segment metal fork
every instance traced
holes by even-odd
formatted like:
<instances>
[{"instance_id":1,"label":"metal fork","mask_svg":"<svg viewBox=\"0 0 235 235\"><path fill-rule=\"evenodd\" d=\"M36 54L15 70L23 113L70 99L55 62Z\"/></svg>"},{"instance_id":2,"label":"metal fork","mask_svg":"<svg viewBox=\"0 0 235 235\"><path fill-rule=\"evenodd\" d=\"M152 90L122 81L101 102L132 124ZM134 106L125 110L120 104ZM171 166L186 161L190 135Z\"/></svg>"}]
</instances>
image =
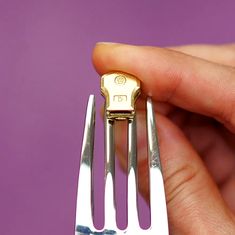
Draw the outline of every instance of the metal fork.
<instances>
[{"instance_id":1,"label":"metal fork","mask_svg":"<svg viewBox=\"0 0 235 235\"><path fill-rule=\"evenodd\" d=\"M148 150L150 200L151 226L146 230L141 229L139 225L138 214L137 195L138 191L137 186L137 158L136 121L134 104L139 92L139 81L131 75L119 72L103 75L101 82L101 90L106 99L104 125L105 123L105 220L105 224L103 229L97 230L93 223L93 208L94 204L93 195L92 169L94 141L95 121L95 99L94 95L90 95L88 102L81 156L80 168L77 197L76 218L75 235L102 234L110 234L143 235L147 234L158 235L169 235L168 228L167 211L166 204L164 186L160 160L155 119L151 98L147 97L146 113L147 111L147 128ZM128 191L127 195L128 213L128 224L126 229L121 230L117 227L116 222L115 195L114 185L115 175L115 159L114 136L114 123L118 120L127 120L128 122Z\"/></svg>"}]
</instances>

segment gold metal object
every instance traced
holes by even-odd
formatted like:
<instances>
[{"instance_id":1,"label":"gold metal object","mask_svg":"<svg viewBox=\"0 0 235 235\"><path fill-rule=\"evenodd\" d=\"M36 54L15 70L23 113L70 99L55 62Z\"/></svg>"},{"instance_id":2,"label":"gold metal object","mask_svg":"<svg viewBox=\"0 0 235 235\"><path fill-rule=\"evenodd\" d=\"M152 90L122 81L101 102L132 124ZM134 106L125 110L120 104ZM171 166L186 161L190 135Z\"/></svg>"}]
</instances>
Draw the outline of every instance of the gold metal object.
<instances>
[{"instance_id":1,"label":"gold metal object","mask_svg":"<svg viewBox=\"0 0 235 235\"><path fill-rule=\"evenodd\" d=\"M105 111L108 119L114 119L118 120L133 119L135 112L135 102L140 93L140 82L137 78L132 75L126 73L120 72L112 72L103 75L101 79L101 91L106 100L105 105Z\"/></svg>"}]
</instances>

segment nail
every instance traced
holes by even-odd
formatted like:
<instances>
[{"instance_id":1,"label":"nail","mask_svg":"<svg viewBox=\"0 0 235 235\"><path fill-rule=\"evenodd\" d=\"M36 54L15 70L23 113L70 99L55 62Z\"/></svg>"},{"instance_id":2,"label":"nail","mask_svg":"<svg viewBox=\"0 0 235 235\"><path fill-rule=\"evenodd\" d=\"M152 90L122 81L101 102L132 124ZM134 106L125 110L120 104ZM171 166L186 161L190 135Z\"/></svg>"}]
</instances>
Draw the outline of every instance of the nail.
<instances>
[{"instance_id":1,"label":"nail","mask_svg":"<svg viewBox=\"0 0 235 235\"><path fill-rule=\"evenodd\" d=\"M102 44L100 45L104 44L102 45L109 45L118 44L120 43L110 42L97 42L96 45Z\"/></svg>"}]
</instances>

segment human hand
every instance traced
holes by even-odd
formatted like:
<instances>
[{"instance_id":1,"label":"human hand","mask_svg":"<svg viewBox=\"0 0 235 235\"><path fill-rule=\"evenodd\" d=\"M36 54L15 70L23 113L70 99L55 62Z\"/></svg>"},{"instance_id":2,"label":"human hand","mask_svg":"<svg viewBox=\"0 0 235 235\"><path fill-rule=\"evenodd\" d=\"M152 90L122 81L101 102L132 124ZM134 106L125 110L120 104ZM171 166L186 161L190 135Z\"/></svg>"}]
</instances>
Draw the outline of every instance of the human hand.
<instances>
[{"instance_id":1,"label":"human hand","mask_svg":"<svg viewBox=\"0 0 235 235\"><path fill-rule=\"evenodd\" d=\"M235 234L235 94L235 45L210 46L206 45L197 45L168 48L144 47L119 44L105 44L101 43L96 45L93 55L93 62L100 75L110 71L123 71L134 75L142 81L142 93L146 96L151 96L155 102L156 116L165 186L170 229L172 235L209 234ZM138 148L139 179L143 195L147 198L147 181L146 147L145 126L144 105L142 99L137 103L138 111L137 121L138 127ZM125 168L125 150L123 140L121 136L117 144L121 163ZM122 128L117 128L117 135L126 136Z\"/></svg>"}]
</instances>

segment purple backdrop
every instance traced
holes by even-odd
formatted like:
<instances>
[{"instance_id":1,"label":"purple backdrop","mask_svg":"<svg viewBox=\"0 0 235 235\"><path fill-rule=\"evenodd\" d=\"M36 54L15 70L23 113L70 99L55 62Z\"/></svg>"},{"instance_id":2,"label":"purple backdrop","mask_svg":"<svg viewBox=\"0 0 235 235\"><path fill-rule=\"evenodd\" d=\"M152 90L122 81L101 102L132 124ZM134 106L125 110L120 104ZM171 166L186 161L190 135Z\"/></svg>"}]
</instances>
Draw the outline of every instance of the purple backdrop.
<instances>
[{"instance_id":1,"label":"purple backdrop","mask_svg":"<svg viewBox=\"0 0 235 235\"><path fill-rule=\"evenodd\" d=\"M234 25L235 19L235 1L207 0L191 1L187 0L175 1L162 1L158 0L144 1L125 1L51 0L0 0L0 235L49 235L54 234L58 235L73 234L75 207L76 184L83 129L84 113L88 95L94 92L97 96L97 107L103 102L99 89L99 79L92 66L91 59L92 48L97 41L109 41L162 46L189 43L221 43L234 41L235 35ZM96 146L95 150L97 168L101 167L103 162L103 135L101 118L97 115ZM97 187L102 187L101 181L97 180ZM98 216L97 223L103 222ZM122 174L119 180L124 180Z\"/></svg>"}]
</instances>

